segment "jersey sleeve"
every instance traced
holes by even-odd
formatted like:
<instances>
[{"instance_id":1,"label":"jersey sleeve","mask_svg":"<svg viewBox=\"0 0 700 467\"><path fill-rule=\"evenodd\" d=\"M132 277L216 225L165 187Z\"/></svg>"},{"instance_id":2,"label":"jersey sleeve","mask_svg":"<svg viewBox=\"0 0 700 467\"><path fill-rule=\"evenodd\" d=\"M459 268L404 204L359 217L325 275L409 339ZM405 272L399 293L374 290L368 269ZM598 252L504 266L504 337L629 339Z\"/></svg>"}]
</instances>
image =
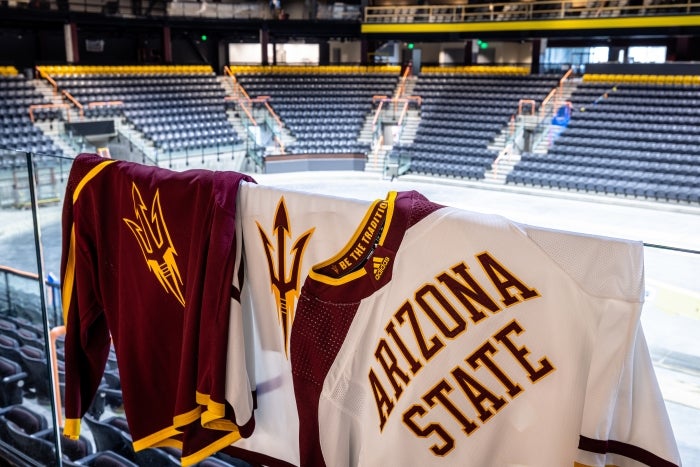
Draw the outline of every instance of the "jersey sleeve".
<instances>
[{"instance_id":1,"label":"jersey sleeve","mask_svg":"<svg viewBox=\"0 0 700 467\"><path fill-rule=\"evenodd\" d=\"M610 417L604 425L600 423L605 417L585 417L579 442L578 462L574 465L582 467L594 467L612 465L621 467L643 465L663 467L673 467L681 465L680 457L662 396L655 375L648 348L641 325L639 325L636 332L631 356L624 366L615 397L609 410Z\"/></svg>"},{"instance_id":2,"label":"jersey sleeve","mask_svg":"<svg viewBox=\"0 0 700 467\"><path fill-rule=\"evenodd\" d=\"M236 414L236 423L243 427L242 435L247 438L255 423L253 412L255 408L255 401L254 396L256 387L255 374L255 350L253 341L254 330L252 322L252 305L245 278L246 261L241 216L236 217L237 261L238 272L234 277L234 283L232 289L237 296L232 298L231 305L231 311L228 324L229 336L226 352L226 366L225 399L234 407ZM242 212L239 205L237 212Z\"/></svg>"},{"instance_id":3,"label":"jersey sleeve","mask_svg":"<svg viewBox=\"0 0 700 467\"><path fill-rule=\"evenodd\" d=\"M612 464L621 467L643 465L670 467L680 465L680 459L639 319L644 298L644 260L642 243L638 242L577 234L562 235L557 231L525 226L526 233L544 251L589 295L602 298L597 318L592 358L588 372L578 449L574 463L575 467L602 467Z\"/></svg>"},{"instance_id":4,"label":"jersey sleeve","mask_svg":"<svg viewBox=\"0 0 700 467\"><path fill-rule=\"evenodd\" d=\"M80 420L91 404L101 380L109 352L110 337L106 319L96 292L99 288L94 281L96 274L93 270L94 264L88 250L81 245L82 235L74 223L74 205L79 193L73 188L84 186L85 179L69 182L64 201L62 224L63 235L61 265L63 318L66 330L65 343L65 422L63 432L68 438L77 439L80 433Z\"/></svg>"},{"instance_id":5,"label":"jersey sleeve","mask_svg":"<svg viewBox=\"0 0 700 467\"><path fill-rule=\"evenodd\" d=\"M241 178L240 173L219 173L220 189L215 190L217 200L206 264L207 268L199 325L199 339L197 396L198 402L202 406L201 423L204 427L217 430L238 431L241 436L250 436L253 425L252 419L253 411L252 394L246 370L240 287L243 280L241 234L236 232L236 207L237 193ZM234 379L236 398L227 401L227 365L231 359L229 352L233 352L233 358L241 364L236 366ZM237 350L226 350L231 343Z\"/></svg>"}]
</instances>

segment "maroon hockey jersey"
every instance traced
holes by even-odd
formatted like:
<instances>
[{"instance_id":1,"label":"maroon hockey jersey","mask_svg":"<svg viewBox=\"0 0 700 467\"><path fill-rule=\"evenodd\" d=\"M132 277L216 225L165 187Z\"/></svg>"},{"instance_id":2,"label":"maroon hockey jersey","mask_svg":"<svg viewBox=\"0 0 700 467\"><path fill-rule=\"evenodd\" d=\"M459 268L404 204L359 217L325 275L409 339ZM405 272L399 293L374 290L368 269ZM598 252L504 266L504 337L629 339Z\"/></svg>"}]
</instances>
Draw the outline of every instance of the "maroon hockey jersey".
<instances>
[{"instance_id":1,"label":"maroon hockey jersey","mask_svg":"<svg viewBox=\"0 0 700 467\"><path fill-rule=\"evenodd\" d=\"M178 172L84 154L75 159L68 181L63 211L63 247L61 268L64 322L66 326L65 355L66 374L64 435L75 438L80 432L80 420L90 405L101 380L111 340L117 354L124 404L135 450L159 446L182 447L183 465L191 465L252 431L252 414L235 413L225 398L226 347L230 312L239 312L231 298L237 292L231 287L237 277L235 218L237 189L241 180L254 181L240 173L197 170ZM233 421L245 420L239 428Z\"/></svg>"}]
</instances>

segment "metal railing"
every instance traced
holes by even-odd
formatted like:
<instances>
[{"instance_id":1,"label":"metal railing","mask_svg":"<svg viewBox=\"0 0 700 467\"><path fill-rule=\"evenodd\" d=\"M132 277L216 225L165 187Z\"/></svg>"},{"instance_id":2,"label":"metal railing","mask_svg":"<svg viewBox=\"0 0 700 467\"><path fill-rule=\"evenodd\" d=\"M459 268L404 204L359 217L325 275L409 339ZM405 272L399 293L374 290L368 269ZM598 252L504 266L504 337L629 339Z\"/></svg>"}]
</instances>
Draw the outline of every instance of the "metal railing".
<instances>
[{"instance_id":1,"label":"metal railing","mask_svg":"<svg viewBox=\"0 0 700 467\"><path fill-rule=\"evenodd\" d=\"M210 0L187 0L152 2L149 7L149 2L121 2L113 0L44 0L37 2L26 0L6 0L5 4L10 8L28 10L51 11L67 14L74 12L88 13L125 18L174 17L230 20L235 19L267 20L308 19L359 21L361 17L360 6L340 3L330 4L306 5L302 8L293 8L288 11L280 9L270 8L268 2L251 1L245 2L222 2Z\"/></svg>"},{"instance_id":2,"label":"metal railing","mask_svg":"<svg viewBox=\"0 0 700 467\"><path fill-rule=\"evenodd\" d=\"M224 66L224 72L230 79L233 89L233 96L227 96L224 100L234 101L243 111L254 126L259 125L252 113L253 108L255 104L262 104L266 111L263 119L267 128L269 128L273 135L273 139L280 154L285 154L285 146L282 140L282 131L285 125L269 103L271 96L259 96L252 99L237 79L230 67Z\"/></svg>"},{"instance_id":3,"label":"metal railing","mask_svg":"<svg viewBox=\"0 0 700 467\"><path fill-rule=\"evenodd\" d=\"M700 13L700 2L692 0L670 2L655 2L638 5L628 5L625 1L615 0L609 2L593 0L540 0L536 1L502 2L454 5L435 5L369 6L364 9L363 23L456 23L490 21L545 20L571 18L593 18L626 16L683 15Z\"/></svg>"}]
</instances>

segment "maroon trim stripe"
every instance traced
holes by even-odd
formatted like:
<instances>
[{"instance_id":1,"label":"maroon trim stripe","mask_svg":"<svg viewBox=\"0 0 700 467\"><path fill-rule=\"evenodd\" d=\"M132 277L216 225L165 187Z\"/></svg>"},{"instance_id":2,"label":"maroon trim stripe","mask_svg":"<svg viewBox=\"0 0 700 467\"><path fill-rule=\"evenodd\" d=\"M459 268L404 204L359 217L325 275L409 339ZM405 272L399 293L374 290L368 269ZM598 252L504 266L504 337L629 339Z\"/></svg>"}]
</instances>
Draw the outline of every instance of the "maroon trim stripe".
<instances>
[{"instance_id":1,"label":"maroon trim stripe","mask_svg":"<svg viewBox=\"0 0 700 467\"><path fill-rule=\"evenodd\" d=\"M610 453L614 454L618 454L645 464L651 467L678 467L678 465L668 461L638 446L633 445L613 440L597 440L580 435L578 448L582 450L602 454Z\"/></svg>"},{"instance_id":2,"label":"maroon trim stripe","mask_svg":"<svg viewBox=\"0 0 700 467\"><path fill-rule=\"evenodd\" d=\"M260 467L264 466L269 467L298 467L293 464L287 462L261 453L235 447L235 442L234 445L228 446L221 450L222 452L232 457L246 461L255 467Z\"/></svg>"}]
</instances>

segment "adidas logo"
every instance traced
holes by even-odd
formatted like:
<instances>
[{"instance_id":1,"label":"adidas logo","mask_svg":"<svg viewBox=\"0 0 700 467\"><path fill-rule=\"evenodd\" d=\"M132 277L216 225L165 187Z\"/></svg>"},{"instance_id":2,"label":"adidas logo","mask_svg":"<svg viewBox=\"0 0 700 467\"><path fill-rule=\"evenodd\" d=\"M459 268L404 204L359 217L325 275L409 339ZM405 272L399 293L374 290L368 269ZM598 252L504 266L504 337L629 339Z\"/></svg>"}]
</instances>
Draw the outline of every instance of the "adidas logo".
<instances>
[{"instance_id":1,"label":"adidas logo","mask_svg":"<svg viewBox=\"0 0 700 467\"><path fill-rule=\"evenodd\" d=\"M373 257L373 266L374 276L376 280L379 280L387 266L390 261L390 257Z\"/></svg>"}]
</instances>

